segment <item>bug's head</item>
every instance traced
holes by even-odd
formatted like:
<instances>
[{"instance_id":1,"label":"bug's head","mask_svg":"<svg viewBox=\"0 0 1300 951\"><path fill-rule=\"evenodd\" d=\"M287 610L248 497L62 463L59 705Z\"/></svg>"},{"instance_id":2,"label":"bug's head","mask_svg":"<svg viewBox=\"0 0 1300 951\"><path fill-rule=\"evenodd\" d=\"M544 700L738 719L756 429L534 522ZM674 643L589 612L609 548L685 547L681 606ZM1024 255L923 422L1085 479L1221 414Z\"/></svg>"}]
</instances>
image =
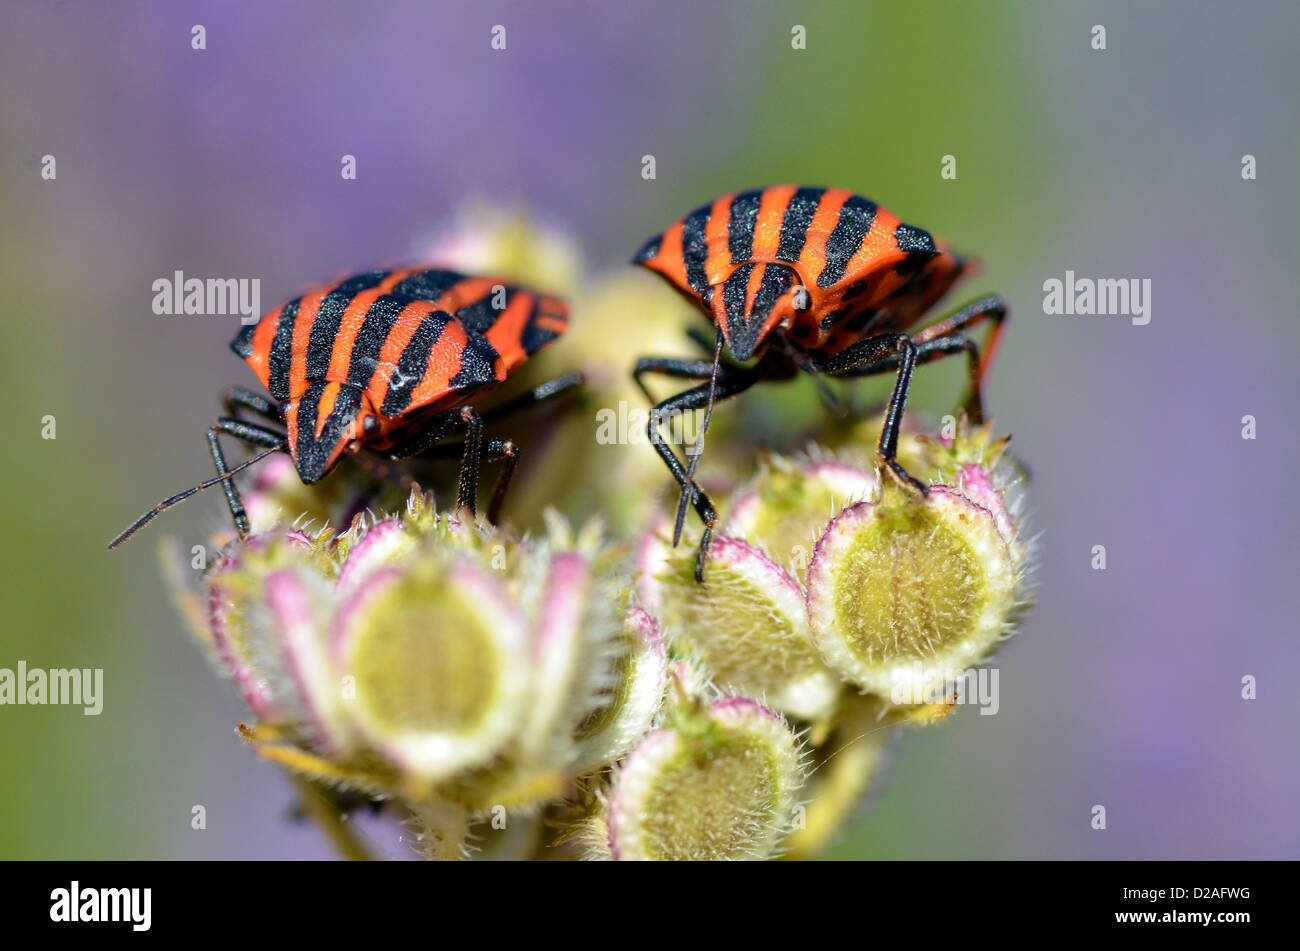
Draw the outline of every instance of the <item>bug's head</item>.
<instances>
[{"instance_id":1,"label":"bug's head","mask_svg":"<svg viewBox=\"0 0 1300 951\"><path fill-rule=\"evenodd\" d=\"M778 327L788 326L796 315L808 308L808 294L795 270L783 264L747 262L734 270L725 282L709 288L707 301L717 327L721 330L727 350L736 360L747 361L764 346Z\"/></svg>"},{"instance_id":2,"label":"bug's head","mask_svg":"<svg viewBox=\"0 0 1300 951\"><path fill-rule=\"evenodd\" d=\"M332 470L344 453L352 451L378 429L378 418L368 398L361 388L344 383L332 382L314 382L298 397L284 403L283 410L290 452L300 479L305 484L315 484Z\"/></svg>"}]
</instances>

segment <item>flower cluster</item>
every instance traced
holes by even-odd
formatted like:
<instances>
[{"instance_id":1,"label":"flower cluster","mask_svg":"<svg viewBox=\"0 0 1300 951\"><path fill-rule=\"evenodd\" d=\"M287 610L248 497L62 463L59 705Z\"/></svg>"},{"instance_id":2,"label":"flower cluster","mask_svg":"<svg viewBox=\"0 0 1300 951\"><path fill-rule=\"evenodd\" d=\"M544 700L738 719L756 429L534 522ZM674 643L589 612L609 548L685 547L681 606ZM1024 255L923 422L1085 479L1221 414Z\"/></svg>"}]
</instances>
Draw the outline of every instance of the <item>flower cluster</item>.
<instances>
[{"instance_id":1,"label":"flower cluster","mask_svg":"<svg viewBox=\"0 0 1300 951\"><path fill-rule=\"evenodd\" d=\"M827 431L800 453L768 454L716 430L709 445L737 488L719 495L721 517L702 584L694 579L694 538L673 549L663 496L645 488L665 480L649 447L608 447L607 479L591 479L591 418L557 425L558 458L536 479L580 528L547 505L525 503L518 522L494 527L463 512L439 510L432 493L350 466L315 487L302 486L287 459L273 460L259 473L247 500L254 533L226 543L195 586L180 586L181 603L218 669L232 680L255 720L240 731L261 757L286 767L346 855L360 854L339 814L348 801L368 800L407 822L409 844L426 857L665 859L805 857L818 855L858 803L896 727L940 721L959 700L962 674L986 662L1026 606L1030 554L1021 523L1022 470L990 428L958 420L940 437L905 431L898 459L930 488L923 494L877 472L874 453L882 419L871 415ZM625 384L593 375L597 400L625 399ZM481 267L508 273L507 262L487 261ZM608 312L609 286L593 294Z\"/></svg>"},{"instance_id":2,"label":"flower cluster","mask_svg":"<svg viewBox=\"0 0 1300 951\"><path fill-rule=\"evenodd\" d=\"M564 796L579 777L609 767L648 731L659 710L668 671L665 647L657 622L630 598L617 551L604 543L596 522L576 533L556 514L541 539L521 539L488 525L436 511L431 496L415 486L399 515L357 514L347 531L272 529L232 543L202 577L207 616L202 637L219 669L229 676L259 723L243 731L262 755L312 780L404 804L423 823L415 837L432 857L462 853L473 820L503 810L528 814ZM264 484L255 501L264 506L277 487ZM280 486L287 492L299 491L288 473Z\"/></svg>"},{"instance_id":3,"label":"flower cluster","mask_svg":"<svg viewBox=\"0 0 1300 951\"><path fill-rule=\"evenodd\" d=\"M987 426L971 427L960 421L952 438L903 437L899 456L931 485L925 497L854 463L864 444L849 442L835 452L819 445L796 457L768 456L760 461L757 474L725 503L703 586L694 580L693 550L670 547L664 526L646 534L639 549L642 599L661 617L675 650L697 662L723 690L755 698L804 729L813 762L806 809L791 845L799 855L814 855L859 799L890 728L903 723L928 724L946 716L957 702L967 672L988 659L1000 641L1011 634L1028 601L1030 549L1021 527L1023 471ZM864 428L867 446L874 446L880 420ZM844 744L861 747L847 757Z\"/></svg>"},{"instance_id":4,"label":"flower cluster","mask_svg":"<svg viewBox=\"0 0 1300 951\"><path fill-rule=\"evenodd\" d=\"M875 474L820 449L798 458L769 457L761 461L757 475L723 507L726 517L712 551L708 585L695 584L690 552L666 550L661 532L651 532L642 544L644 595L722 683L767 700L780 712L814 722L828 715L845 685L903 704L986 659L1023 607L1027 550L1018 515L1020 474L988 427L963 428L956 439L910 438L911 470L927 475L931 487L924 498L888 479L878 486Z\"/></svg>"}]
</instances>

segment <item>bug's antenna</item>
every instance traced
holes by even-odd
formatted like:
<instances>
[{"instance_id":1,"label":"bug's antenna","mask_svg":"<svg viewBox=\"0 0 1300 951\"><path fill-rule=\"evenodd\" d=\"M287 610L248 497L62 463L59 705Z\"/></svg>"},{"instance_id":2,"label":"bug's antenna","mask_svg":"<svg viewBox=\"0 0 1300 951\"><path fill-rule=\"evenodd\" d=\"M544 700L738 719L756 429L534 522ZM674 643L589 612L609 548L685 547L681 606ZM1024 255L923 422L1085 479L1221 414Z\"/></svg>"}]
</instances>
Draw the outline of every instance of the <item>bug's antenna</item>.
<instances>
[{"instance_id":1,"label":"bug's antenna","mask_svg":"<svg viewBox=\"0 0 1300 951\"><path fill-rule=\"evenodd\" d=\"M284 450L277 446L265 450L236 466L223 476L218 476L186 490L163 501L139 518L109 543L108 549L112 550L128 539L160 513L200 491L221 483L273 453Z\"/></svg>"},{"instance_id":2,"label":"bug's antenna","mask_svg":"<svg viewBox=\"0 0 1300 951\"><path fill-rule=\"evenodd\" d=\"M724 338L720 329L716 337L714 356L709 386L709 394L704 421L699 436L689 452L690 457L685 479L683 483L674 525L673 548L678 545L683 529L687 505L695 493L694 476L703 448L705 436L708 430L715 401L716 386L722 354Z\"/></svg>"}]
</instances>

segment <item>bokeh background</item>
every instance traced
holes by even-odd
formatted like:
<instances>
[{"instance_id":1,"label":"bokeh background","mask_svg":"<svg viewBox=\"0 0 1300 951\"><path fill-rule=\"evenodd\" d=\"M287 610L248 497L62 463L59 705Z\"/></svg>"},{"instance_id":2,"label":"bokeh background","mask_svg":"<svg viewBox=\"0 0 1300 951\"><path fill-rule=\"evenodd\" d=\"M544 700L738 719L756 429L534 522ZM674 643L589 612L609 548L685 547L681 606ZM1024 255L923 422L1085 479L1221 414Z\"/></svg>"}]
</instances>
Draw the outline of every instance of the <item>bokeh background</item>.
<instances>
[{"instance_id":1,"label":"bokeh background","mask_svg":"<svg viewBox=\"0 0 1300 951\"><path fill-rule=\"evenodd\" d=\"M238 318L154 316L151 282L172 274L260 277L265 308L311 283L406 256L471 197L524 205L575 235L594 274L619 268L642 239L722 191L786 181L851 187L982 258L986 269L960 296L996 289L1014 311L988 400L1034 472L1034 524L1041 533L1040 605L1000 657L1001 712L988 718L967 707L939 728L908 734L857 820L829 853L838 858L1102 858L1300 857L1300 758L1292 683L1297 664L1297 360L1300 344L1295 298L1300 10L1290 3L797 2L515 3L5 2L0 27L0 291L3 464L0 468L0 666L104 667L106 707L97 719L67 707L0 707L0 857L326 857L329 847L312 827L287 821L292 787L243 748L231 728L245 714L231 690L212 676L166 599L150 540L109 555L104 542L152 501L209 474L202 436L221 386L252 378L226 348ZM1082 276L1151 278L1152 323L1044 316L1042 282L1069 269ZM960 386L960 369L935 366L919 375L915 409L945 413ZM222 515L212 494L168 515L166 532L199 539ZM341 155L357 155L358 180L340 179ZM193 804L207 806L207 830L190 829ZM57 180L40 179L42 155L57 157ZM507 49L490 49L492 25L507 26ZM1240 699L1243 676L1258 678L1258 700ZM207 50L191 50L192 25L206 26ZM1107 50L1090 48L1092 25L1106 26ZM1107 806L1108 829L1090 828L1095 803ZM1257 156L1258 180L1242 180L1244 154ZM942 155L957 157L957 179L940 178ZM1108 570L1090 568L1096 544L1107 546ZM1241 439L1243 415L1257 418L1258 439ZM806 27L807 50L791 49L793 25ZM57 439L40 438L44 415L57 417ZM656 156L657 179L641 179L644 154Z\"/></svg>"}]
</instances>

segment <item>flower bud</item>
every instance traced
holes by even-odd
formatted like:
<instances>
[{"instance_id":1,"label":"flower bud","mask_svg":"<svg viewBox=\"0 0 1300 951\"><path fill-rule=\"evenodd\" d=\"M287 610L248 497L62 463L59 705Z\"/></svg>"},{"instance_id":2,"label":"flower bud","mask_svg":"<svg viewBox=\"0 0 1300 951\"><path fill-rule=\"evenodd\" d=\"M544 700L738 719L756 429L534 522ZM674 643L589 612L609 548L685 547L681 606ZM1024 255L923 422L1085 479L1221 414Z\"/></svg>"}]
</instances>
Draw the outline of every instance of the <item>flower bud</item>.
<instances>
[{"instance_id":1,"label":"flower bud","mask_svg":"<svg viewBox=\"0 0 1300 951\"><path fill-rule=\"evenodd\" d=\"M321 753L337 753L349 746L349 731L342 722L335 703L337 684L332 681L320 631L328 620L329 586L311 570L312 546L299 532L254 537L232 553L222 557L208 573L208 601L212 638L218 657L253 712L261 719L277 722L306 746Z\"/></svg>"},{"instance_id":2,"label":"flower bud","mask_svg":"<svg viewBox=\"0 0 1300 951\"><path fill-rule=\"evenodd\" d=\"M969 666L982 662L1006 633L1017 602L1017 567L991 512L950 486L932 486L925 498L851 505L833 520L816 546L808 574L808 613L813 639L825 661L850 683L900 703L912 703Z\"/></svg>"},{"instance_id":3,"label":"flower bud","mask_svg":"<svg viewBox=\"0 0 1300 951\"><path fill-rule=\"evenodd\" d=\"M599 521L574 531L555 512L546 513L547 537L535 540L435 511L429 496L416 489L399 516L356 515L345 532L278 530L233 542L204 576L210 627L201 638L262 724L244 733L263 755L308 778L402 799L411 809L416 842L426 854L459 855L466 845L459 839L478 817L498 809L529 810L561 798L570 785L617 760L652 727L662 704L668 659L656 619L633 603L624 552L605 543Z\"/></svg>"},{"instance_id":4,"label":"flower bud","mask_svg":"<svg viewBox=\"0 0 1300 951\"><path fill-rule=\"evenodd\" d=\"M763 552L744 541L724 536L714 539L705 584L695 581L695 550L685 546L670 554L667 572L660 576L663 619L680 650L697 658L719 686L750 696L761 697L776 710L805 719L815 719L828 713L840 688L838 680L818 656L809 631L803 592L798 581Z\"/></svg>"},{"instance_id":5,"label":"flower bud","mask_svg":"<svg viewBox=\"0 0 1300 951\"><path fill-rule=\"evenodd\" d=\"M619 768L609 794L607 823L611 858L619 860L767 859L775 852L787 831L803 777L797 740L780 716L749 699L734 697L680 713L672 725L650 734L636 746Z\"/></svg>"},{"instance_id":6,"label":"flower bud","mask_svg":"<svg viewBox=\"0 0 1300 951\"><path fill-rule=\"evenodd\" d=\"M809 563L813 547L834 514L850 504L870 497L875 487L875 478L870 472L832 460L812 461L778 457L763 459L758 475L748 488L739 492L729 507L723 533L742 539L760 547L777 563L787 566L795 577L802 581Z\"/></svg>"},{"instance_id":7,"label":"flower bud","mask_svg":"<svg viewBox=\"0 0 1300 951\"><path fill-rule=\"evenodd\" d=\"M340 605L331 645L340 674L356 684L349 711L360 732L389 759L411 775L434 783L458 771L488 762L520 727L529 683L529 633L526 621L496 578L468 561L458 559L442 565L436 561L414 563L407 572L388 570L373 574Z\"/></svg>"},{"instance_id":8,"label":"flower bud","mask_svg":"<svg viewBox=\"0 0 1300 951\"><path fill-rule=\"evenodd\" d=\"M649 730L662 705L668 670L668 658L658 623L652 615L640 607L634 607L626 615L614 680L601 705L588 716L577 732L580 754L573 768L579 774L586 773L619 759Z\"/></svg>"}]
</instances>

